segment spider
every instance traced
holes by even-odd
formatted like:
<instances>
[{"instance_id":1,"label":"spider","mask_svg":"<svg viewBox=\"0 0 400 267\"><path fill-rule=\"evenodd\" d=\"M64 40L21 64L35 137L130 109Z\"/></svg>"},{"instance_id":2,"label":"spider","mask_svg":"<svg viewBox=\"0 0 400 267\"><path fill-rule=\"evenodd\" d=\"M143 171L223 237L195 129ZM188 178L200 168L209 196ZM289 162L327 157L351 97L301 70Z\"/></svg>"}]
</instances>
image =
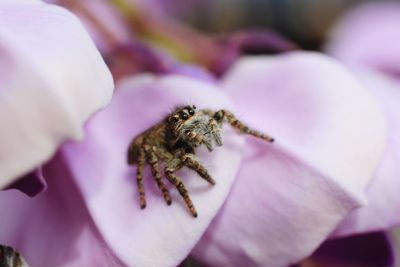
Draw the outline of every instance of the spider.
<instances>
[{"instance_id":1,"label":"spider","mask_svg":"<svg viewBox=\"0 0 400 267\"><path fill-rule=\"evenodd\" d=\"M143 210L146 206L145 192L143 184L143 171L146 164L150 165L152 173L166 203L171 205L171 198L169 192L162 179L160 165L163 165L163 172L168 180L175 186L193 217L197 217L197 212L189 196L188 191L180 178L174 173L185 166L197 172L198 175L212 185L216 182L210 175L208 171L195 157L195 149L203 144L211 153L215 146L223 146L222 133L222 128L223 122L227 122L240 133L248 134L270 142L275 141L272 137L257 131L249 128L235 117L233 113L223 109L222 110L214 111L207 109L203 109L196 111L195 105L187 105L178 107L161 122L148 129L133 139L130 144L128 149L127 158L129 165L137 164L137 169L136 178L139 195L140 206Z\"/></svg>"}]
</instances>

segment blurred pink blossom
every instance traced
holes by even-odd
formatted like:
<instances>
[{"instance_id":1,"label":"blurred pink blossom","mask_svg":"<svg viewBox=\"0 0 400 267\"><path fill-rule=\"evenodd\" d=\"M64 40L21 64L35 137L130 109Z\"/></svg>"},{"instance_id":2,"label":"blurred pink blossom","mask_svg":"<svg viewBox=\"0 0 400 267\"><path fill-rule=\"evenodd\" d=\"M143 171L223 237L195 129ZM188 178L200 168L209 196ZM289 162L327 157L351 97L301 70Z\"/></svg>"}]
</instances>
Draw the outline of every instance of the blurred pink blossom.
<instances>
[{"instance_id":1,"label":"blurred pink blossom","mask_svg":"<svg viewBox=\"0 0 400 267\"><path fill-rule=\"evenodd\" d=\"M327 52L350 65L361 67L366 67L381 71L391 75L400 76L400 49L398 44L400 43L400 3L396 1L376 1L369 3L360 5L349 11L340 19L333 28L329 42L326 45Z\"/></svg>"}]
</instances>

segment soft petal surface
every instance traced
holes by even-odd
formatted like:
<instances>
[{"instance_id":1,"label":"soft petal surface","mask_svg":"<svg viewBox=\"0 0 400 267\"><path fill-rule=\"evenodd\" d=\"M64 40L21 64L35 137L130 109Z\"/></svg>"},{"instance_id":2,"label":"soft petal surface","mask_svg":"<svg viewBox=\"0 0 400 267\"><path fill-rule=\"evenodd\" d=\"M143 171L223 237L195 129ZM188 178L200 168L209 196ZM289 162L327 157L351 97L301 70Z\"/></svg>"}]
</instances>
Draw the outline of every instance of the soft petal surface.
<instances>
[{"instance_id":1,"label":"soft petal surface","mask_svg":"<svg viewBox=\"0 0 400 267\"><path fill-rule=\"evenodd\" d=\"M360 5L343 16L334 27L326 49L328 53L350 64L357 64L367 66L399 76L400 72L400 3L396 1L374 1L370 3Z\"/></svg>"},{"instance_id":2,"label":"soft petal surface","mask_svg":"<svg viewBox=\"0 0 400 267\"><path fill-rule=\"evenodd\" d=\"M110 267L123 266L109 249L100 236L85 206L84 202L69 173L61 157L55 157L43 170L44 176L48 179L49 189L42 194L34 198L30 198L16 190L9 190L0 192L1 227L0 232L0 243L12 246L23 255L30 267L56 266L63 267L74 267L89 266Z\"/></svg>"},{"instance_id":3,"label":"soft petal surface","mask_svg":"<svg viewBox=\"0 0 400 267\"><path fill-rule=\"evenodd\" d=\"M317 54L291 53L283 56L245 59L238 63L221 84L235 102L240 117L254 127L271 134L277 141L270 146L248 137L245 155L237 179L223 208L214 220L194 252L196 257L212 266L287 266L307 256L321 244L341 220L352 210L365 202L365 189L384 149L385 131L384 119L373 99L347 71L333 60Z\"/></svg>"},{"instance_id":4,"label":"soft petal surface","mask_svg":"<svg viewBox=\"0 0 400 267\"><path fill-rule=\"evenodd\" d=\"M58 0L44 0L45 2L58 4L70 10L79 17L100 51L104 54L109 52L121 43L128 43L131 39L131 33L129 27L124 23L123 18L114 8L113 4L109 1L98 0L82 1Z\"/></svg>"},{"instance_id":5,"label":"soft petal surface","mask_svg":"<svg viewBox=\"0 0 400 267\"><path fill-rule=\"evenodd\" d=\"M216 149L211 153L200 149L199 159L203 162L217 182L213 188L192 171L178 173L182 178L198 211L198 218L193 218L187 210L181 198L175 189L170 190L173 201L171 206L166 205L153 177L146 170L144 178L146 191L147 205L145 210L140 209L135 177L136 167L128 167L126 158L127 148L131 140L143 131L159 122L179 104L195 104L199 109L204 108L218 109L223 108L232 108L231 103L216 87L208 83L183 76L169 75L161 77L140 76L125 81L121 83L109 107L95 116L88 125L86 138L83 143L67 145L64 150L77 182L84 196L91 214L105 239L119 257L129 266L151 267L176 266L184 259L198 240L222 204L227 195L239 166L242 150L243 139L227 130L225 134L225 146Z\"/></svg>"},{"instance_id":6,"label":"soft petal surface","mask_svg":"<svg viewBox=\"0 0 400 267\"><path fill-rule=\"evenodd\" d=\"M400 217L399 213L400 207L400 202L398 190L400 187L400 168L399 164L400 160L400 105L400 85L399 81L377 73L372 71L359 70L355 72L366 88L379 102L387 120L388 124L387 143L384 155L379 167L376 172L373 179L369 185L367 191L368 204L360 209L354 211L343 221L333 234L335 236L339 236L372 231L375 230L383 230L400 224Z\"/></svg>"},{"instance_id":7,"label":"soft petal surface","mask_svg":"<svg viewBox=\"0 0 400 267\"><path fill-rule=\"evenodd\" d=\"M32 0L32 4L0 4L0 126L2 124L0 148L0 189L15 179L24 175L51 157L58 145L66 139L79 138L83 135L82 123L95 111L106 104L110 99L113 88L112 78L101 57L87 34L77 19L64 9Z\"/></svg>"}]
</instances>

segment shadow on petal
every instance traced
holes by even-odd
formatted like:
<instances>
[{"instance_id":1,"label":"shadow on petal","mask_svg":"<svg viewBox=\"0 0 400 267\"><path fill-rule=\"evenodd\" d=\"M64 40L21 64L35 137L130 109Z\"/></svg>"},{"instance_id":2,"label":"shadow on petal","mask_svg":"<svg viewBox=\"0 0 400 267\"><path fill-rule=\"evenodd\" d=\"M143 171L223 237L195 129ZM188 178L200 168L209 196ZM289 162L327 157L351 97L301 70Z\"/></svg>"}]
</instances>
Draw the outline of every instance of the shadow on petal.
<instances>
[{"instance_id":1,"label":"shadow on petal","mask_svg":"<svg viewBox=\"0 0 400 267\"><path fill-rule=\"evenodd\" d=\"M48 181L48 190L34 198L30 198L18 191L14 190L2 191L0 195L1 225L0 232L0 244L11 246L20 251L30 267L55 266L91 266L112 267L124 266L103 241L86 209L85 204L70 175L61 157L57 157L42 169Z\"/></svg>"},{"instance_id":2,"label":"shadow on petal","mask_svg":"<svg viewBox=\"0 0 400 267\"><path fill-rule=\"evenodd\" d=\"M339 267L341 266L374 267L378 266L383 267L393 266L394 262L393 248L392 244L386 234L382 232L376 232L367 234L359 235L327 241L321 245L315 253L310 257L309 261L314 263L317 266L335 266ZM307 264L303 264L304 267L308 266Z\"/></svg>"},{"instance_id":3,"label":"shadow on petal","mask_svg":"<svg viewBox=\"0 0 400 267\"><path fill-rule=\"evenodd\" d=\"M265 266L278 267L285 266L298 261L312 253L327 237L348 212L358 206L357 197L351 195L332 179L321 174L300 160L294 157L276 143L269 145L248 138L245 155L238 176L230 193L223 207L193 251L194 258L212 266Z\"/></svg>"},{"instance_id":4,"label":"shadow on petal","mask_svg":"<svg viewBox=\"0 0 400 267\"><path fill-rule=\"evenodd\" d=\"M20 178L14 182L9 186L5 189L17 189L31 197L35 196L39 194L47 189L47 184L43 175L42 170L42 166L35 171L33 171L26 175Z\"/></svg>"}]
</instances>

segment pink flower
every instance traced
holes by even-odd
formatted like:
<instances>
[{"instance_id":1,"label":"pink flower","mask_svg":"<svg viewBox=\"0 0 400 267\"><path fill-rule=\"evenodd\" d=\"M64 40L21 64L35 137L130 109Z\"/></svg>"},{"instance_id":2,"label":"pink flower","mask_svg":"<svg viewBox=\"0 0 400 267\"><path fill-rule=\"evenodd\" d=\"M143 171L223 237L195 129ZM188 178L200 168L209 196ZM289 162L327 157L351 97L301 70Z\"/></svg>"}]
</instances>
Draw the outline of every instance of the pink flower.
<instances>
[{"instance_id":1,"label":"pink flower","mask_svg":"<svg viewBox=\"0 0 400 267\"><path fill-rule=\"evenodd\" d=\"M64 9L36 1L3 1L0 5L0 118L1 127L0 156L0 188L2 189L22 176L26 178L22 187L29 185L29 194L34 194L43 187L36 183L32 189L32 180L25 177L34 177L35 169L50 159L61 144L68 140L78 140L83 138L84 131L82 125L94 112L103 107L109 102L113 89L112 78L99 53L78 20ZM32 199L15 190L0 191L1 211L0 244L12 245L23 250L32 262L30 266L61 266L57 264L46 265L43 260L45 255L51 259L60 259L54 255L62 255L68 250L55 246L57 250L52 255L50 247L56 244L63 244L62 237L57 235L64 229L54 227L54 223L45 215L54 211L69 218L84 210L84 204L77 205L72 216L61 203L58 207L55 202L48 201L48 195L55 195L56 190L67 190L54 198L66 199L73 204L76 198L74 192L66 187L57 189L57 185L62 186L64 182L68 185L68 180L63 180L63 170L59 168L50 183L51 190L40 197ZM34 256L35 252L43 257L37 261ZM67 232L72 238L75 233ZM62 216L58 216L56 220L62 220ZM47 176L49 167L44 170Z\"/></svg>"},{"instance_id":2,"label":"pink flower","mask_svg":"<svg viewBox=\"0 0 400 267\"><path fill-rule=\"evenodd\" d=\"M298 52L272 57L247 58L240 60L220 82L214 83L178 75L151 76L146 74L121 81L110 105L93 117L87 125L83 143L69 142L42 170L49 184L47 191L32 199L16 191L0 192L2 223L0 229L0 243L13 246L23 254L30 266L177 266L191 251L195 257L211 266L283 266L295 263L312 253L350 212L365 204L365 192L384 149L386 133L385 122L375 101L349 72L335 61L322 55ZM10 6L0 11L0 30L7 18L15 23L6 27L14 33L25 32L27 25L33 29L13 44L36 63L30 72L39 71L42 86L50 85L55 96L39 104L55 105L41 113L39 124L47 127L36 135L38 140L52 135L52 151L25 170L31 170L53 154L56 148L65 138L81 136L80 123L96 108L107 102L112 84L97 53L76 21L61 9L38 3L23 8ZM140 210L135 182L135 169L126 164L126 149L133 137L161 120L176 104L193 103L200 108L229 109L250 125L275 137L277 143L271 144L238 134L228 127L224 128L225 145L210 153L202 149L197 154L218 183L212 188L192 172L180 172L200 216L195 219L190 216L176 190L171 190L173 205L166 205L149 172L144 176L148 204L146 210ZM63 98L67 93L56 95L61 85L69 85L71 96ZM65 107L66 111L58 115L56 107ZM28 48L37 47L34 54L27 52ZM61 73L54 65L66 67ZM65 128L68 134L58 135ZM35 152L43 147L32 146Z\"/></svg>"},{"instance_id":3,"label":"pink flower","mask_svg":"<svg viewBox=\"0 0 400 267\"><path fill-rule=\"evenodd\" d=\"M50 158L55 152L58 146L67 139L81 139L83 135L82 125L88 117L101 107L105 106L110 99L113 87L112 79L110 74L90 39L76 18L63 9L36 1L14 1L8 4L4 3L0 5L0 86L1 90L0 101L0 122L2 126L0 148L0 188L3 188L19 177L28 173Z\"/></svg>"},{"instance_id":4,"label":"pink flower","mask_svg":"<svg viewBox=\"0 0 400 267\"><path fill-rule=\"evenodd\" d=\"M11 206L5 214L6 225L16 225L12 231L7 231L8 244L17 246L33 266L50 265L60 263L69 266L87 266L89 261L98 266L125 264L129 266L176 266L192 251L197 258L211 266L282 266L299 261L313 252L349 212L365 203L365 190L384 148L385 125L374 101L348 72L333 60L317 54L292 53L287 55L244 59L217 85L179 75L151 76L137 76L121 83L109 107L96 115L87 126L86 137L82 143L71 143L65 146L57 162L49 165L43 174L52 181L47 192L29 204L10 192L1 202L12 199L27 210L17 213ZM194 220L188 213L176 190L172 190L173 206L166 206L152 176L147 173L145 179L148 206L145 210L140 210L135 182L135 169L126 165L126 149L132 138L160 120L178 103L194 103L200 108L229 109L251 125L274 136L277 141L271 145L253 138L239 135L225 126L225 145L211 153L204 151L198 154L218 183L212 188L192 172L180 172L200 216ZM42 247L51 242L52 258ZM57 178L65 159L62 183ZM23 222L29 218L31 227L15 221Z\"/></svg>"},{"instance_id":5,"label":"pink flower","mask_svg":"<svg viewBox=\"0 0 400 267\"><path fill-rule=\"evenodd\" d=\"M400 128L399 105L400 97L400 49L398 45L400 38L400 5L396 2L388 2L362 5L347 13L335 26L330 41L327 45L327 52L347 63L368 91L379 103L388 125L387 142L383 158L368 188L367 193L368 204L364 207L355 211L343 221L333 234L335 236L341 236L378 230L384 230L400 224L400 217L398 211L400 207L400 202L397 189L400 185L400 168L398 162L400 162L400 140L399 136Z\"/></svg>"},{"instance_id":6,"label":"pink flower","mask_svg":"<svg viewBox=\"0 0 400 267\"><path fill-rule=\"evenodd\" d=\"M269 130L281 145L269 148L254 144L247 149L238 176L225 205L195 248L193 255L214 266L285 266L296 262L316 249L350 210L365 204L365 189L379 160L384 143L384 122L373 101L352 77L335 62L317 55L288 54L280 59L250 59L239 64L224 81L224 86L231 97L235 99L241 114L246 114L247 120L260 127L265 131ZM381 141L365 146L369 138ZM370 117L376 125L369 129Z\"/></svg>"},{"instance_id":7,"label":"pink flower","mask_svg":"<svg viewBox=\"0 0 400 267\"><path fill-rule=\"evenodd\" d=\"M327 49L328 53L351 65L355 65L367 67L394 75L400 75L400 50L398 44L400 41L400 32L399 28L400 22L400 4L396 1L385 1L383 2L374 2L360 5L347 13L337 22L333 29L330 40L327 44Z\"/></svg>"}]
</instances>

